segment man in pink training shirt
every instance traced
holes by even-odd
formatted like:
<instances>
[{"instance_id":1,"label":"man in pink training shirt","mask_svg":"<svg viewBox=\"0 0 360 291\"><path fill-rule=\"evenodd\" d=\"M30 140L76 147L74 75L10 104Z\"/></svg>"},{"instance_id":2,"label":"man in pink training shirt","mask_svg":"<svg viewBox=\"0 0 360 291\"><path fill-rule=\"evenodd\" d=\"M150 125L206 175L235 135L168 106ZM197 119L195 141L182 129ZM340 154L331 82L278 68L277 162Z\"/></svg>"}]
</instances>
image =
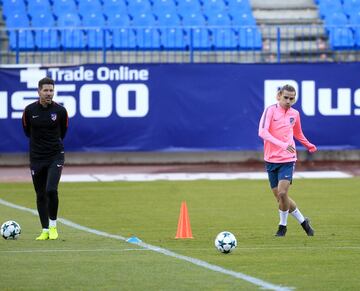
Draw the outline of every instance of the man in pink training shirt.
<instances>
[{"instance_id":1,"label":"man in pink training shirt","mask_svg":"<svg viewBox=\"0 0 360 291\"><path fill-rule=\"evenodd\" d=\"M317 150L316 146L310 143L304 135L302 131L299 112L291 107L295 102L296 93L294 87L289 85L285 85L278 91L277 96L278 103L270 106L265 109L262 115L259 126L259 135L264 141L264 158L271 187L275 197L278 201L279 207L280 222L276 236L285 236L287 229L287 219L289 213L297 219L308 236L314 236L314 231L311 226L308 218L305 218L297 207L295 201L288 196L288 192L291 182L297 157L294 138L297 140L312 153Z\"/></svg>"}]
</instances>

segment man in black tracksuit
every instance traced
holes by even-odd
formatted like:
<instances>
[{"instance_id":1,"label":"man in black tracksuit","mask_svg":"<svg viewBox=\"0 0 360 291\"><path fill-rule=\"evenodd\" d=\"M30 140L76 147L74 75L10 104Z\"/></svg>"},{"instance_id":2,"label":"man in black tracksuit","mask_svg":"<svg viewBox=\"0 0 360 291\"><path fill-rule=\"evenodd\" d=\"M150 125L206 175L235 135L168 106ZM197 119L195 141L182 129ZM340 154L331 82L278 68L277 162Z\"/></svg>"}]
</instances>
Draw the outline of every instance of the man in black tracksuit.
<instances>
[{"instance_id":1,"label":"man in black tracksuit","mask_svg":"<svg viewBox=\"0 0 360 291\"><path fill-rule=\"evenodd\" d=\"M40 80L38 84L38 88L39 100L27 106L23 113L22 122L24 131L26 135L30 140L30 166L33 183L36 193L36 197L37 207L42 227L41 235L35 239L37 240L58 239L58 234L56 224L59 200L58 199L58 187L64 162L64 149L63 142L68 126L68 115L66 109L62 106L52 101L54 94L54 81L47 77Z\"/></svg>"}]
</instances>

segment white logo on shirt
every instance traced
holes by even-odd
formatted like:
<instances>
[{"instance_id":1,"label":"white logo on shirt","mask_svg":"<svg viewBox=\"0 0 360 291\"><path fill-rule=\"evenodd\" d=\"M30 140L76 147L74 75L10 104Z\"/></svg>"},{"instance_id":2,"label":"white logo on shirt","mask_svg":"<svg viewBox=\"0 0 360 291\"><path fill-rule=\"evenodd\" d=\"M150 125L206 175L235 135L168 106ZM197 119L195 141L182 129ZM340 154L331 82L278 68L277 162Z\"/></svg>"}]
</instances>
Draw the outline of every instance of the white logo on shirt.
<instances>
[{"instance_id":1,"label":"white logo on shirt","mask_svg":"<svg viewBox=\"0 0 360 291\"><path fill-rule=\"evenodd\" d=\"M34 119L39 117L39 115L32 115L33 120Z\"/></svg>"}]
</instances>

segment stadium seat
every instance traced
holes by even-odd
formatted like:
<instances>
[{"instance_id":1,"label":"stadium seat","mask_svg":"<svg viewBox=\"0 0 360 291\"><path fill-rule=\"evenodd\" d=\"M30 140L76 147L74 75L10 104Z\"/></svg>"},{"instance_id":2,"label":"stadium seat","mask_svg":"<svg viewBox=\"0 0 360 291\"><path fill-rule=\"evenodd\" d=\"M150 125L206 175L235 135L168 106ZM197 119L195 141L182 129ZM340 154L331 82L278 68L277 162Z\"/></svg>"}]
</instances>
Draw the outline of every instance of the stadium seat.
<instances>
[{"instance_id":1,"label":"stadium seat","mask_svg":"<svg viewBox=\"0 0 360 291\"><path fill-rule=\"evenodd\" d=\"M181 14L183 27L184 26L205 26L206 24L205 18L203 14L201 12L199 13L193 13L191 10L190 12Z\"/></svg>"},{"instance_id":2,"label":"stadium seat","mask_svg":"<svg viewBox=\"0 0 360 291\"><path fill-rule=\"evenodd\" d=\"M354 49L355 43L355 41L353 33L351 29L342 27L343 28L338 27L340 28L335 28L330 31L329 37L329 41L330 45L333 50L342 49Z\"/></svg>"},{"instance_id":3,"label":"stadium seat","mask_svg":"<svg viewBox=\"0 0 360 291\"><path fill-rule=\"evenodd\" d=\"M359 12L360 10L360 0L344 0L343 3L343 8L345 13L349 16L354 12Z\"/></svg>"},{"instance_id":4,"label":"stadium seat","mask_svg":"<svg viewBox=\"0 0 360 291\"><path fill-rule=\"evenodd\" d=\"M207 50L211 49L210 34L208 29L206 28L200 28L194 27L196 28L188 29L186 31L187 35L189 44L193 49L198 50Z\"/></svg>"},{"instance_id":5,"label":"stadium seat","mask_svg":"<svg viewBox=\"0 0 360 291\"><path fill-rule=\"evenodd\" d=\"M30 28L30 23L28 18L26 14L14 14L8 16L6 20L6 24L9 29L9 45L10 49L15 50L17 49L22 50L33 49L35 48L33 34Z\"/></svg>"},{"instance_id":6,"label":"stadium seat","mask_svg":"<svg viewBox=\"0 0 360 291\"><path fill-rule=\"evenodd\" d=\"M223 49L233 49L237 48L238 44L237 36L235 32L232 28L228 27L217 27L219 28L215 28L211 29L213 46L216 50Z\"/></svg>"},{"instance_id":7,"label":"stadium seat","mask_svg":"<svg viewBox=\"0 0 360 291\"><path fill-rule=\"evenodd\" d=\"M354 11L354 12L350 14L349 19L349 23L351 24L360 25L360 10L358 11Z\"/></svg>"},{"instance_id":8,"label":"stadium seat","mask_svg":"<svg viewBox=\"0 0 360 291\"><path fill-rule=\"evenodd\" d=\"M65 15L69 13L72 14L78 13L77 12L77 7L75 1L76 0L55 0L53 4L53 14L57 17L59 18L61 15Z\"/></svg>"},{"instance_id":9,"label":"stadium seat","mask_svg":"<svg viewBox=\"0 0 360 291\"><path fill-rule=\"evenodd\" d=\"M239 44L239 48L242 50L258 50L262 49L262 37L258 27L244 27L238 29Z\"/></svg>"},{"instance_id":10,"label":"stadium seat","mask_svg":"<svg viewBox=\"0 0 360 291\"><path fill-rule=\"evenodd\" d=\"M80 18L78 14L68 13L64 15L60 15L58 21L58 26L63 29L60 29L61 37L61 44L64 49L82 49L86 47L85 39L85 35L83 31L75 28L83 26L82 25Z\"/></svg>"},{"instance_id":11,"label":"stadium seat","mask_svg":"<svg viewBox=\"0 0 360 291\"><path fill-rule=\"evenodd\" d=\"M359 48L360 50L360 28L356 28L354 31L354 38L355 44L358 50Z\"/></svg>"},{"instance_id":12,"label":"stadium seat","mask_svg":"<svg viewBox=\"0 0 360 291\"><path fill-rule=\"evenodd\" d=\"M99 0L80 0L78 6L78 12L82 17L94 14L99 15L99 13L102 13L102 6Z\"/></svg>"},{"instance_id":13,"label":"stadium seat","mask_svg":"<svg viewBox=\"0 0 360 291\"><path fill-rule=\"evenodd\" d=\"M348 20L345 14L341 12L334 12L330 14L327 14L324 19L325 25L326 30L329 32L335 28L338 27L344 27L348 25Z\"/></svg>"},{"instance_id":14,"label":"stadium seat","mask_svg":"<svg viewBox=\"0 0 360 291\"><path fill-rule=\"evenodd\" d=\"M151 4L149 0L132 0L128 2L128 11L130 15L137 14L141 14L143 13L148 14L152 12L152 9Z\"/></svg>"},{"instance_id":15,"label":"stadium seat","mask_svg":"<svg viewBox=\"0 0 360 291\"><path fill-rule=\"evenodd\" d=\"M200 0L183 0L176 3L178 4L177 6L178 12L180 15L192 13L198 14L201 13L201 5L199 1Z\"/></svg>"},{"instance_id":16,"label":"stadium seat","mask_svg":"<svg viewBox=\"0 0 360 291\"><path fill-rule=\"evenodd\" d=\"M252 13L252 10L250 5L249 0L227 0L228 11L231 15L231 11L232 12L239 14L244 13L248 13L246 14Z\"/></svg>"},{"instance_id":17,"label":"stadium seat","mask_svg":"<svg viewBox=\"0 0 360 291\"><path fill-rule=\"evenodd\" d=\"M207 14L208 12L217 13L224 13L227 7L224 1L222 0L208 0L203 2L203 10L204 14Z\"/></svg>"},{"instance_id":18,"label":"stadium seat","mask_svg":"<svg viewBox=\"0 0 360 291\"><path fill-rule=\"evenodd\" d=\"M253 17L252 13L247 13L243 12L238 14L238 13L233 11L229 13L232 19L232 24L235 26L255 26L256 24L255 18Z\"/></svg>"},{"instance_id":19,"label":"stadium seat","mask_svg":"<svg viewBox=\"0 0 360 291\"><path fill-rule=\"evenodd\" d=\"M157 20L158 26L165 27L172 27L181 26L181 22L179 17L178 14L166 13L165 14L161 13L157 15Z\"/></svg>"},{"instance_id":20,"label":"stadium seat","mask_svg":"<svg viewBox=\"0 0 360 291\"><path fill-rule=\"evenodd\" d=\"M133 20L132 18L132 22L133 26L144 26L142 27L149 26L156 26L156 20L154 16L150 10L150 13L132 14Z\"/></svg>"},{"instance_id":21,"label":"stadium seat","mask_svg":"<svg viewBox=\"0 0 360 291\"><path fill-rule=\"evenodd\" d=\"M32 17L34 16L43 14L48 15L52 15L52 7L49 2L48 0L28 0L28 14Z\"/></svg>"},{"instance_id":22,"label":"stadium seat","mask_svg":"<svg viewBox=\"0 0 360 291\"><path fill-rule=\"evenodd\" d=\"M25 1L23 0L6 0L8 1L3 1L2 8L3 15L5 19L9 17L11 15L18 14L22 14L26 15L26 8Z\"/></svg>"},{"instance_id":23,"label":"stadium seat","mask_svg":"<svg viewBox=\"0 0 360 291\"><path fill-rule=\"evenodd\" d=\"M152 50L161 49L161 43L159 30L156 28L137 28L135 30L137 38L136 39L138 48L143 49L150 49Z\"/></svg>"},{"instance_id":24,"label":"stadium seat","mask_svg":"<svg viewBox=\"0 0 360 291\"><path fill-rule=\"evenodd\" d=\"M153 3L153 12L155 15L162 14L175 14L177 10L177 8L175 2L172 0L154 0Z\"/></svg>"},{"instance_id":25,"label":"stadium seat","mask_svg":"<svg viewBox=\"0 0 360 291\"><path fill-rule=\"evenodd\" d=\"M107 25L110 27L125 27L130 26L131 21L128 15L129 14L125 14L121 13L115 11L115 13L110 13L106 15L107 17Z\"/></svg>"},{"instance_id":26,"label":"stadium seat","mask_svg":"<svg viewBox=\"0 0 360 291\"><path fill-rule=\"evenodd\" d=\"M57 49L60 47L59 37L57 28L55 26L55 21L52 15L47 14L43 13L41 14L36 14L32 16L31 24L34 29L35 37L35 43L36 47L40 50Z\"/></svg>"},{"instance_id":27,"label":"stadium seat","mask_svg":"<svg viewBox=\"0 0 360 291\"><path fill-rule=\"evenodd\" d=\"M342 4L340 0L323 0L319 1L319 9L320 17L325 19L326 15L331 14L335 12L343 12L343 8Z\"/></svg>"},{"instance_id":28,"label":"stadium seat","mask_svg":"<svg viewBox=\"0 0 360 291\"><path fill-rule=\"evenodd\" d=\"M134 30L131 28L121 28L117 29L112 30L112 42L114 49L130 50L135 49L137 45L136 40L136 36Z\"/></svg>"},{"instance_id":29,"label":"stadium seat","mask_svg":"<svg viewBox=\"0 0 360 291\"><path fill-rule=\"evenodd\" d=\"M88 49L99 49L104 47L104 44L108 49L111 45L111 43L109 31L105 27L105 21L104 17L102 13L94 13L90 14L85 14L82 21L83 26L86 27L87 45ZM105 40L104 37L104 31L105 33Z\"/></svg>"},{"instance_id":30,"label":"stadium seat","mask_svg":"<svg viewBox=\"0 0 360 291\"><path fill-rule=\"evenodd\" d=\"M180 28L173 28L169 27L167 28L160 28L161 38L161 43L164 49L176 50L185 48L189 45L185 38L184 31Z\"/></svg>"},{"instance_id":31,"label":"stadium seat","mask_svg":"<svg viewBox=\"0 0 360 291\"><path fill-rule=\"evenodd\" d=\"M228 14L226 13L221 13L213 14L211 13L206 15L207 19L207 22L209 26L231 26L232 22Z\"/></svg>"},{"instance_id":32,"label":"stadium seat","mask_svg":"<svg viewBox=\"0 0 360 291\"><path fill-rule=\"evenodd\" d=\"M125 0L104 0L103 7L103 13L107 16L110 14L126 14L127 12L127 6Z\"/></svg>"}]
</instances>

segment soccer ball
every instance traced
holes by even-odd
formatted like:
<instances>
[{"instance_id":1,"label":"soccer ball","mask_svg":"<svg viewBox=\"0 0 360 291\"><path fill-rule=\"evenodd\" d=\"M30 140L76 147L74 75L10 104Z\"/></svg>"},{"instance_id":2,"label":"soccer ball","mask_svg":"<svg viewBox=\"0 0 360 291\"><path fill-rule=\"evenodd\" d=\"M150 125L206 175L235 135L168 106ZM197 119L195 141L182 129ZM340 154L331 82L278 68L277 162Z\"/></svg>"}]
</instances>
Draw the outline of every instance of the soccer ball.
<instances>
[{"instance_id":1,"label":"soccer ball","mask_svg":"<svg viewBox=\"0 0 360 291\"><path fill-rule=\"evenodd\" d=\"M221 252L226 254L231 252L235 249L237 245L237 241L235 237L232 233L227 231L223 231L218 234L215 239L215 247Z\"/></svg>"},{"instance_id":2,"label":"soccer ball","mask_svg":"<svg viewBox=\"0 0 360 291\"><path fill-rule=\"evenodd\" d=\"M16 222L11 220L4 222L1 227L0 232L1 236L5 239L17 239L21 233L21 229L20 225Z\"/></svg>"}]
</instances>

